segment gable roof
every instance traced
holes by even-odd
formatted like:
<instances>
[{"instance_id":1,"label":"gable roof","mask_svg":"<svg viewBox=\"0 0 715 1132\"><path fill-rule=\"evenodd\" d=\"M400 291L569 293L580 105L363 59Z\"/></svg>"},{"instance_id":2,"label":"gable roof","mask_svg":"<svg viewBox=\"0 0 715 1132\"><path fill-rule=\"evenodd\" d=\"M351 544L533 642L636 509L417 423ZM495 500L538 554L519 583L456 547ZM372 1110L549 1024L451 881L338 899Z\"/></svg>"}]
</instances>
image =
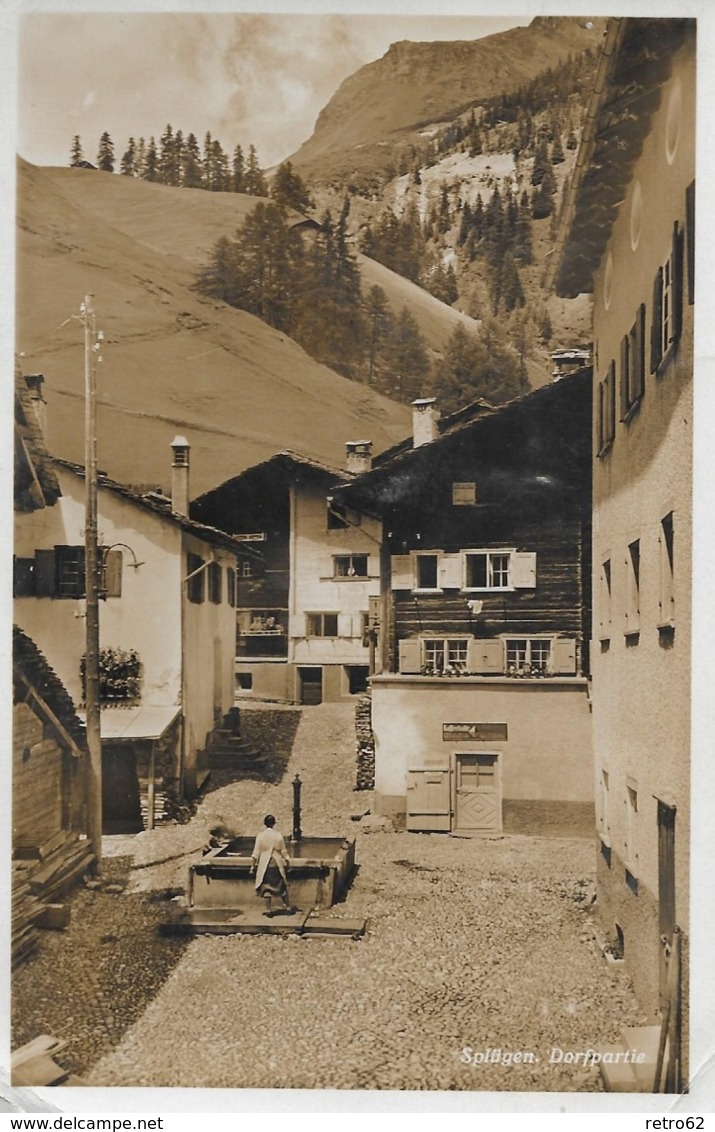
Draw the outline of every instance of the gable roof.
<instances>
[{"instance_id":1,"label":"gable roof","mask_svg":"<svg viewBox=\"0 0 715 1132\"><path fill-rule=\"evenodd\" d=\"M588 366L514 400L494 406L480 399L440 421L440 435L433 441L414 447L410 437L374 462L372 469L354 477L351 483L335 483L332 488L342 498L357 506L359 501L376 504L387 485L399 485L398 494L414 492L414 474L419 469L421 476L429 475L429 468L450 446L495 424L508 425L510 419L527 419L530 411L544 408L555 419L564 414L564 429L555 435L568 437L568 425L573 423L572 409L574 404L582 406L584 415L590 418L592 369ZM388 487L388 494L396 501L395 489Z\"/></svg>"},{"instance_id":2,"label":"gable roof","mask_svg":"<svg viewBox=\"0 0 715 1132\"><path fill-rule=\"evenodd\" d=\"M191 504L191 513L199 516L215 507L220 501L235 492L256 482L269 480L282 486L300 477L301 473L324 480L328 485L338 480L353 480L353 473L326 464L311 457L289 450L284 450L263 461L244 470L236 476L198 497Z\"/></svg>"},{"instance_id":3,"label":"gable roof","mask_svg":"<svg viewBox=\"0 0 715 1132\"><path fill-rule=\"evenodd\" d=\"M616 216L655 113L660 105L662 88L669 78L674 56L689 35L694 33L695 21L691 19L613 18L609 21L582 137L546 282L547 290L554 286L559 294L568 297L591 292L593 275L601 260Z\"/></svg>"},{"instance_id":4,"label":"gable roof","mask_svg":"<svg viewBox=\"0 0 715 1132\"><path fill-rule=\"evenodd\" d=\"M157 517L169 522L204 541L245 557L260 557L259 553L224 532L173 511L154 496L141 495L131 488L115 481L100 472L98 476L98 489L107 490ZM85 474L84 467L56 457L51 457L52 464L70 471L84 480Z\"/></svg>"},{"instance_id":5,"label":"gable roof","mask_svg":"<svg viewBox=\"0 0 715 1132\"><path fill-rule=\"evenodd\" d=\"M29 390L19 365L15 366L14 381L14 510L22 512L32 511L54 504L61 495L59 484L33 409Z\"/></svg>"},{"instance_id":6,"label":"gable roof","mask_svg":"<svg viewBox=\"0 0 715 1132\"><path fill-rule=\"evenodd\" d=\"M21 702L30 696L42 708L49 708L48 715L52 723L52 716L60 724L60 731L64 730L76 748L74 753L81 754L85 749L85 730L78 717L70 696L63 684L33 640L15 624L13 628L13 686L15 702Z\"/></svg>"}]
</instances>

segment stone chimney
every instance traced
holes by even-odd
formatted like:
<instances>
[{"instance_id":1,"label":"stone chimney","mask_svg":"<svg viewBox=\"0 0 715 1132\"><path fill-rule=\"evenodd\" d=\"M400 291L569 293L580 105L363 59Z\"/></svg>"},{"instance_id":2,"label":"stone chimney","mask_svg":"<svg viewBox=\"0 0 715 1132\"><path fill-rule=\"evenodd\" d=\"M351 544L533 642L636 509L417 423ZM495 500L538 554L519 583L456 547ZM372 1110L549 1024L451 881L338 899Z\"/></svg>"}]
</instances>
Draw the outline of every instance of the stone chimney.
<instances>
[{"instance_id":1,"label":"stone chimney","mask_svg":"<svg viewBox=\"0 0 715 1132\"><path fill-rule=\"evenodd\" d=\"M372 441L368 440L346 442L346 467L348 472L355 474L359 474L370 470L372 462Z\"/></svg>"},{"instance_id":2,"label":"stone chimney","mask_svg":"<svg viewBox=\"0 0 715 1132\"><path fill-rule=\"evenodd\" d=\"M25 375L25 382L29 393L29 397L36 422L43 436L46 436L46 426L47 422L46 411L47 404L43 396L42 387L45 381L43 374Z\"/></svg>"},{"instance_id":3,"label":"stone chimney","mask_svg":"<svg viewBox=\"0 0 715 1132\"><path fill-rule=\"evenodd\" d=\"M435 398L423 398L412 401L413 411L413 447L415 448L431 442L439 436L438 425L440 415Z\"/></svg>"},{"instance_id":4,"label":"stone chimney","mask_svg":"<svg viewBox=\"0 0 715 1132\"><path fill-rule=\"evenodd\" d=\"M171 497L172 512L188 517L189 509L189 458L190 446L187 440L181 436L176 436L171 445L173 453Z\"/></svg>"}]
</instances>

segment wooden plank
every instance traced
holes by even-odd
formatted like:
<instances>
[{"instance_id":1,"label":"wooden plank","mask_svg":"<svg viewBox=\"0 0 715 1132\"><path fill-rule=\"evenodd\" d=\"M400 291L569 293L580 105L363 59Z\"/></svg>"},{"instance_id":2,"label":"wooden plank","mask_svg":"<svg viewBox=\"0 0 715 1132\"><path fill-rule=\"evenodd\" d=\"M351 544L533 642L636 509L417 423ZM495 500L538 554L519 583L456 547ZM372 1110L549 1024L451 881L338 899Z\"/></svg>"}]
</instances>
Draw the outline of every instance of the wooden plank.
<instances>
[{"instance_id":1,"label":"wooden plank","mask_svg":"<svg viewBox=\"0 0 715 1132\"><path fill-rule=\"evenodd\" d=\"M366 919L333 919L326 917L310 917L304 927L303 934L330 936L349 936L354 937L363 935L366 929Z\"/></svg>"},{"instance_id":2,"label":"wooden plank","mask_svg":"<svg viewBox=\"0 0 715 1132\"><path fill-rule=\"evenodd\" d=\"M11 1068L14 1069L32 1058L42 1055L52 1053L53 1055L66 1046L68 1042L43 1033L11 1053Z\"/></svg>"},{"instance_id":3,"label":"wooden plank","mask_svg":"<svg viewBox=\"0 0 715 1132\"><path fill-rule=\"evenodd\" d=\"M50 1086L58 1084L66 1079L68 1075L68 1071L61 1068L48 1055L40 1055L24 1063L12 1072L12 1082L13 1086L39 1087Z\"/></svg>"}]
</instances>

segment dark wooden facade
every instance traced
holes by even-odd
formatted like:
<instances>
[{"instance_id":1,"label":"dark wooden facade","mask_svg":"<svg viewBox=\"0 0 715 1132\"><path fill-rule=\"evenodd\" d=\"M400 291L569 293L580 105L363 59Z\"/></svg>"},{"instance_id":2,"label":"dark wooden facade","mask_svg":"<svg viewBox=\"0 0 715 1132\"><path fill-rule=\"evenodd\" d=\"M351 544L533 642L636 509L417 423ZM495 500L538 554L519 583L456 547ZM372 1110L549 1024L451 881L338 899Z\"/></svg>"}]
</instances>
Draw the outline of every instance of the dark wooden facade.
<instances>
[{"instance_id":1,"label":"dark wooden facade","mask_svg":"<svg viewBox=\"0 0 715 1132\"><path fill-rule=\"evenodd\" d=\"M402 642L466 638L470 644L459 670L485 674L506 671L506 656L501 649L507 639L567 641L572 645L554 649L548 668L550 674L579 675L587 674L590 612L590 544L591 372L589 368L498 409L478 406L447 419L437 440L397 452L341 492L343 499L382 516L384 529L383 572L383 656L390 671L425 671L424 643L419 661ZM500 553L491 563L508 569L496 589L471 566L471 552ZM435 586L420 586L417 562L422 554L437 553Z\"/></svg>"}]
</instances>

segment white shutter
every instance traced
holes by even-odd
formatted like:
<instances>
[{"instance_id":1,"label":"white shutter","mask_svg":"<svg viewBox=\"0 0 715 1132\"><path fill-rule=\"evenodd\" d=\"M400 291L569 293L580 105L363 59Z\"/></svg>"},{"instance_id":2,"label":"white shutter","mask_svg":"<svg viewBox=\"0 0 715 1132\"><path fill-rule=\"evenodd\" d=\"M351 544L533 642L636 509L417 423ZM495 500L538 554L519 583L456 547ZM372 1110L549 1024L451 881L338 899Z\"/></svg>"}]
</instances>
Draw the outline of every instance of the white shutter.
<instances>
[{"instance_id":1,"label":"white shutter","mask_svg":"<svg viewBox=\"0 0 715 1132\"><path fill-rule=\"evenodd\" d=\"M576 641L573 639L559 638L552 642L551 655L551 665L553 674L558 675L576 675Z\"/></svg>"},{"instance_id":2,"label":"white shutter","mask_svg":"<svg viewBox=\"0 0 715 1132\"><path fill-rule=\"evenodd\" d=\"M468 653L468 668L470 672L481 674L502 674L504 670L504 642L500 639L475 639L469 642Z\"/></svg>"},{"instance_id":3,"label":"white shutter","mask_svg":"<svg viewBox=\"0 0 715 1132\"><path fill-rule=\"evenodd\" d=\"M360 613L354 613L351 618L351 632L349 635L355 638L362 638L363 632L363 615Z\"/></svg>"},{"instance_id":4,"label":"white shutter","mask_svg":"<svg viewBox=\"0 0 715 1132\"><path fill-rule=\"evenodd\" d=\"M289 625L289 636L292 638L304 638L308 636L307 618L307 614L303 613L297 613L290 616Z\"/></svg>"},{"instance_id":5,"label":"white shutter","mask_svg":"<svg viewBox=\"0 0 715 1132\"><path fill-rule=\"evenodd\" d=\"M402 674L419 674L421 667L421 644L419 639L413 638L399 641L399 672Z\"/></svg>"},{"instance_id":6,"label":"white shutter","mask_svg":"<svg viewBox=\"0 0 715 1132\"><path fill-rule=\"evenodd\" d=\"M396 590L412 590L414 585L414 569L412 555L393 555L391 558L391 589Z\"/></svg>"},{"instance_id":7,"label":"white shutter","mask_svg":"<svg viewBox=\"0 0 715 1132\"><path fill-rule=\"evenodd\" d=\"M511 570L511 580L514 588L536 588L536 554L532 552L514 552L511 556L510 566Z\"/></svg>"},{"instance_id":8,"label":"white shutter","mask_svg":"<svg viewBox=\"0 0 715 1132\"><path fill-rule=\"evenodd\" d=\"M438 584L441 589L462 589L462 555L458 553L456 554L443 554L439 560L438 565Z\"/></svg>"},{"instance_id":9,"label":"white shutter","mask_svg":"<svg viewBox=\"0 0 715 1132\"><path fill-rule=\"evenodd\" d=\"M338 618L338 636L342 638L350 638L353 636L352 629L352 616L349 614L339 613Z\"/></svg>"}]
</instances>

